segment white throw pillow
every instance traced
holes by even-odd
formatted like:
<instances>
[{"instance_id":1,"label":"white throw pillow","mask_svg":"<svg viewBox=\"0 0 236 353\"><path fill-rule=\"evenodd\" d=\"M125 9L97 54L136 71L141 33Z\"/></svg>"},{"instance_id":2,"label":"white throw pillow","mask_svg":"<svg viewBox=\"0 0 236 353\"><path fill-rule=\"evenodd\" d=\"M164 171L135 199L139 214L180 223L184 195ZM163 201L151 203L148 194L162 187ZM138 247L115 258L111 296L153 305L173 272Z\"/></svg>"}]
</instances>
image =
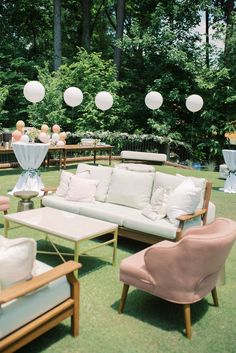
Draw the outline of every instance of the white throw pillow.
<instances>
[{"instance_id":1,"label":"white throw pillow","mask_svg":"<svg viewBox=\"0 0 236 353\"><path fill-rule=\"evenodd\" d=\"M153 181L154 173L143 173L114 168L114 171L112 175L111 182L108 193L106 201L107 202L124 205L125 206L140 209L144 207L149 204L152 190Z\"/></svg>"},{"instance_id":2,"label":"white throw pillow","mask_svg":"<svg viewBox=\"0 0 236 353\"><path fill-rule=\"evenodd\" d=\"M170 221L177 227L180 222L175 218L181 215L190 214L194 213L199 203L201 196L201 191L202 191L200 187L196 187L192 179L187 177L181 184L177 186L173 192L169 196L167 204L167 215Z\"/></svg>"},{"instance_id":3,"label":"white throw pillow","mask_svg":"<svg viewBox=\"0 0 236 353\"><path fill-rule=\"evenodd\" d=\"M57 187L56 194L57 195L61 197L66 197L68 191L69 185L71 179L74 174L70 173L71 172L62 171L61 173L59 186Z\"/></svg>"},{"instance_id":4,"label":"white throw pillow","mask_svg":"<svg viewBox=\"0 0 236 353\"><path fill-rule=\"evenodd\" d=\"M199 203L197 207L198 208L202 208L203 206L204 199L205 193L206 184L207 180L204 178L192 177L187 177L181 174L176 174L176 176L182 178L182 180L185 180L187 178L191 178L193 182L196 187L200 187L202 191L201 190L201 195Z\"/></svg>"},{"instance_id":5,"label":"white throw pillow","mask_svg":"<svg viewBox=\"0 0 236 353\"><path fill-rule=\"evenodd\" d=\"M94 166L81 163L81 164L78 165L76 173L80 173L80 177L83 178L91 179L99 181L99 183L96 190L95 199L98 201L105 202L106 196L107 198L108 189L110 184L112 172L113 172L113 168L104 166ZM86 171L87 173L84 172Z\"/></svg>"},{"instance_id":6,"label":"white throw pillow","mask_svg":"<svg viewBox=\"0 0 236 353\"><path fill-rule=\"evenodd\" d=\"M36 242L34 239L26 238L9 239L2 236L0 236L0 291L7 287L19 282L27 280L32 277L32 272L35 259L36 255Z\"/></svg>"},{"instance_id":7,"label":"white throw pillow","mask_svg":"<svg viewBox=\"0 0 236 353\"><path fill-rule=\"evenodd\" d=\"M70 181L68 192L66 198L66 200L72 201L85 202L90 202L90 203L95 201L95 195L97 186L99 182L97 180L93 180L79 177L77 176L73 176Z\"/></svg>"},{"instance_id":8,"label":"white throw pillow","mask_svg":"<svg viewBox=\"0 0 236 353\"><path fill-rule=\"evenodd\" d=\"M148 218L154 221L158 219L161 219L167 216L167 203L169 195L172 189L168 188L164 188L158 187L152 196L151 200L149 205L145 206L141 213Z\"/></svg>"}]
</instances>

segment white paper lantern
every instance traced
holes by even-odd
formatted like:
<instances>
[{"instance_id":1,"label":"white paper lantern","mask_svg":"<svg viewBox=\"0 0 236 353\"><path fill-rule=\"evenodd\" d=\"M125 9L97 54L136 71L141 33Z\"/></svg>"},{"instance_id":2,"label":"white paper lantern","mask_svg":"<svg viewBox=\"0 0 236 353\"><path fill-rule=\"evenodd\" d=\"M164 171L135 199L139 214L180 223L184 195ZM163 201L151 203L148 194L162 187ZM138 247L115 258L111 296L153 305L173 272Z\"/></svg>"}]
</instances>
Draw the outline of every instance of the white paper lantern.
<instances>
[{"instance_id":1,"label":"white paper lantern","mask_svg":"<svg viewBox=\"0 0 236 353\"><path fill-rule=\"evenodd\" d=\"M24 87L23 93L25 98L29 101L35 103L39 102L44 98L45 94L45 89L43 85L40 82L36 81L31 81L27 83L26 83Z\"/></svg>"},{"instance_id":2,"label":"white paper lantern","mask_svg":"<svg viewBox=\"0 0 236 353\"><path fill-rule=\"evenodd\" d=\"M147 94L145 98L145 103L148 108L154 110L160 108L163 103L163 98L162 96L159 92L153 91Z\"/></svg>"},{"instance_id":3,"label":"white paper lantern","mask_svg":"<svg viewBox=\"0 0 236 353\"><path fill-rule=\"evenodd\" d=\"M201 96L194 94L192 95L190 95L186 100L186 106L188 110L192 112L196 112L200 110L203 106L203 100Z\"/></svg>"},{"instance_id":4,"label":"white paper lantern","mask_svg":"<svg viewBox=\"0 0 236 353\"><path fill-rule=\"evenodd\" d=\"M102 91L98 93L95 98L95 103L98 109L103 110L103 111L107 110L111 108L113 104L113 99L112 95L108 92L104 91Z\"/></svg>"},{"instance_id":5,"label":"white paper lantern","mask_svg":"<svg viewBox=\"0 0 236 353\"><path fill-rule=\"evenodd\" d=\"M29 136L27 135L22 135L20 141L21 142L25 143L29 143Z\"/></svg>"},{"instance_id":6,"label":"white paper lantern","mask_svg":"<svg viewBox=\"0 0 236 353\"><path fill-rule=\"evenodd\" d=\"M79 88L75 87L69 87L69 88L65 90L64 95L64 100L66 104L72 107L74 107L80 105L83 100L83 94L81 90Z\"/></svg>"}]
</instances>

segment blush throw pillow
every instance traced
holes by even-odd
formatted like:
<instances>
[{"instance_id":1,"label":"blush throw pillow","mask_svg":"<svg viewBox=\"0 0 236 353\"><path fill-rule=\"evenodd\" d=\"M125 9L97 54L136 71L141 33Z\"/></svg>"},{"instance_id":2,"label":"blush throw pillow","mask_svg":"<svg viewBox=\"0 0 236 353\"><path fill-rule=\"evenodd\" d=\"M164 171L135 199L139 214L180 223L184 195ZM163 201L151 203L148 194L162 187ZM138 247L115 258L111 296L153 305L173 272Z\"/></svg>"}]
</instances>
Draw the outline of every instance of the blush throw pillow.
<instances>
[{"instance_id":1,"label":"blush throw pillow","mask_svg":"<svg viewBox=\"0 0 236 353\"><path fill-rule=\"evenodd\" d=\"M71 178L68 190L66 197L66 200L73 201L83 202L87 202L91 203L95 201L95 197L97 185L98 185L99 181L95 180L82 178L77 175Z\"/></svg>"},{"instance_id":2,"label":"blush throw pillow","mask_svg":"<svg viewBox=\"0 0 236 353\"><path fill-rule=\"evenodd\" d=\"M36 256L36 243L34 239L26 238L8 239L0 235L0 291L16 283L30 279L32 276L32 272Z\"/></svg>"},{"instance_id":3,"label":"blush throw pillow","mask_svg":"<svg viewBox=\"0 0 236 353\"><path fill-rule=\"evenodd\" d=\"M196 187L192 179L187 177L180 185L175 188L175 189L170 195L167 202L167 215L171 223L178 227L179 221L175 218L181 215L190 214L194 213L199 203L201 196L202 189L200 187Z\"/></svg>"},{"instance_id":4,"label":"blush throw pillow","mask_svg":"<svg viewBox=\"0 0 236 353\"><path fill-rule=\"evenodd\" d=\"M74 174L70 173L71 172L62 171L61 174L59 186L57 187L56 194L57 195L61 197L66 197L68 190L71 178L72 178Z\"/></svg>"}]
</instances>

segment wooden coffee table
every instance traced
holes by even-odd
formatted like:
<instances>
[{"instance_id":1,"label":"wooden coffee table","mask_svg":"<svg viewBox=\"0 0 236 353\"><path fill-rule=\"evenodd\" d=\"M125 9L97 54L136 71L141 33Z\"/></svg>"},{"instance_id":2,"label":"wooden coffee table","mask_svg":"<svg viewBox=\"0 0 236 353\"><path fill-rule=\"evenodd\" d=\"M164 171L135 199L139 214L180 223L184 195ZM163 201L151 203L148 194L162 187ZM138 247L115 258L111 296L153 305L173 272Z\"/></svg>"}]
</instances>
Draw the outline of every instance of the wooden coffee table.
<instances>
[{"instance_id":1,"label":"wooden coffee table","mask_svg":"<svg viewBox=\"0 0 236 353\"><path fill-rule=\"evenodd\" d=\"M44 207L12 214L4 215L5 222L4 234L7 238L9 229L11 229L11 222L19 226L24 226L46 233L46 237L50 242L56 252L40 251L39 252L47 254L56 254L60 256L63 261L65 261L63 255L74 256L74 260L78 263L80 255L96 248L113 243L113 253L112 264L115 266L118 234L118 225L88 217L83 216L68 212L48 207ZM74 245L74 253L63 253L59 251L55 243L52 241L51 236L60 238L72 242ZM103 242L87 248L80 249L81 243L87 240L96 238L103 235L107 234L112 232L113 238Z\"/></svg>"}]
</instances>

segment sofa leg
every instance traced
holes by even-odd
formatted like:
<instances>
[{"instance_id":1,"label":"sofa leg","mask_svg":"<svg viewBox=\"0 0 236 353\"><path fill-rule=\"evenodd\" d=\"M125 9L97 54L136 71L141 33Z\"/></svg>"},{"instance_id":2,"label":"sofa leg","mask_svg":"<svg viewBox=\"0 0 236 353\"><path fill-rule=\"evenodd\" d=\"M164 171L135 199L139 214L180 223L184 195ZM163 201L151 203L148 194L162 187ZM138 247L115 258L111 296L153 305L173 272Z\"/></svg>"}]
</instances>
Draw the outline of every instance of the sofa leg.
<instances>
[{"instance_id":1,"label":"sofa leg","mask_svg":"<svg viewBox=\"0 0 236 353\"><path fill-rule=\"evenodd\" d=\"M219 306L218 298L216 288L216 286L211 292L213 300L215 306Z\"/></svg>"},{"instance_id":2,"label":"sofa leg","mask_svg":"<svg viewBox=\"0 0 236 353\"><path fill-rule=\"evenodd\" d=\"M191 324L191 313L190 304L184 304L184 313L185 321L186 335L188 339L191 339L192 335Z\"/></svg>"},{"instance_id":3,"label":"sofa leg","mask_svg":"<svg viewBox=\"0 0 236 353\"><path fill-rule=\"evenodd\" d=\"M120 315L123 312L125 305L128 292L129 288L129 285L128 284L124 284L122 293L120 301L119 309L118 311Z\"/></svg>"}]
</instances>

